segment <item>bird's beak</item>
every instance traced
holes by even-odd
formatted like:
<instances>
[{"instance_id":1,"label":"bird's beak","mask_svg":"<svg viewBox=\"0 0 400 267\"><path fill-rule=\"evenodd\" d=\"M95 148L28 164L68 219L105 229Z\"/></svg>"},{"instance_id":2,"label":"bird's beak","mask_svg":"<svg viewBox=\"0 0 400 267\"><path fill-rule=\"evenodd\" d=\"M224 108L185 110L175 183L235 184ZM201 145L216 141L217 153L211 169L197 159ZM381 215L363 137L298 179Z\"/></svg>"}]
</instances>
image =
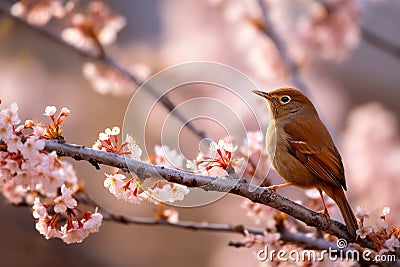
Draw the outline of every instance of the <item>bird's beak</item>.
<instances>
[{"instance_id":1,"label":"bird's beak","mask_svg":"<svg viewBox=\"0 0 400 267\"><path fill-rule=\"evenodd\" d=\"M266 92L256 90L252 90L252 92L258 95L267 99L267 100L271 100L271 96Z\"/></svg>"}]
</instances>

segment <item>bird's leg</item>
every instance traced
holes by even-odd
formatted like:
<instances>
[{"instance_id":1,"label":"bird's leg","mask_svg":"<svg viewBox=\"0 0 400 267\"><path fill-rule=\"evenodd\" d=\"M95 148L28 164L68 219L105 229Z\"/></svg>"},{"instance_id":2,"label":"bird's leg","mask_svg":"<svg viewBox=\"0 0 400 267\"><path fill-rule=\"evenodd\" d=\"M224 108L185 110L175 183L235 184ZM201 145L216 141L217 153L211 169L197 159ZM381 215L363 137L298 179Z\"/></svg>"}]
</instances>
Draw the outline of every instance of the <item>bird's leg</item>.
<instances>
[{"instance_id":1,"label":"bird's leg","mask_svg":"<svg viewBox=\"0 0 400 267\"><path fill-rule=\"evenodd\" d=\"M321 213L327 217L328 221L330 221L330 216L327 208L326 205L323 194L321 189L318 189L318 190L320 194L323 206L323 211Z\"/></svg>"},{"instance_id":2,"label":"bird's leg","mask_svg":"<svg viewBox=\"0 0 400 267\"><path fill-rule=\"evenodd\" d=\"M276 194L276 190L279 189L291 186L293 186L293 184L289 183L283 183L285 184L274 185L266 187L264 188L269 189L272 191L273 191L273 195L272 200L275 200L277 195Z\"/></svg>"},{"instance_id":3,"label":"bird's leg","mask_svg":"<svg viewBox=\"0 0 400 267\"><path fill-rule=\"evenodd\" d=\"M292 186L294 185L291 183L283 183L285 184L274 185L266 187L266 188L271 190L273 191L277 191L275 190L283 188L287 187Z\"/></svg>"}]
</instances>

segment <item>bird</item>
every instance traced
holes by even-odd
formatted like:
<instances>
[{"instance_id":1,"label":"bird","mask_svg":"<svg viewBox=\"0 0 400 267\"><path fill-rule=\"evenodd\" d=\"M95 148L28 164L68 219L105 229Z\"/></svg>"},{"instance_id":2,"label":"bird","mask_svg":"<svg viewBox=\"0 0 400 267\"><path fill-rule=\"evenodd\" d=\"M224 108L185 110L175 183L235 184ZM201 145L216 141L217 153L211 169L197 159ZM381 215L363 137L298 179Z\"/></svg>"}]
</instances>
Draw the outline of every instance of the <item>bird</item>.
<instances>
[{"instance_id":1,"label":"bird","mask_svg":"<svg viewBox=\"0 0 400 267\"><path fill-rule=\"evenodd\" d=\"M344 168L341 157L328 130L321 120L315 107L305 94L294 88L281 88L268 92L253 90L254 93L264 98L268 104L271 118L266 135L267 152L274 168L277 172L287 183L267 187L273 191L289 186L296 186L305 189L315 188L319 191L324 209L322 213L330 219L322 192L329 196L338 206L350 234L354 237L358 228L358 223L344 192L347 188L345 179Z\"/></svg>"}]
</instances>

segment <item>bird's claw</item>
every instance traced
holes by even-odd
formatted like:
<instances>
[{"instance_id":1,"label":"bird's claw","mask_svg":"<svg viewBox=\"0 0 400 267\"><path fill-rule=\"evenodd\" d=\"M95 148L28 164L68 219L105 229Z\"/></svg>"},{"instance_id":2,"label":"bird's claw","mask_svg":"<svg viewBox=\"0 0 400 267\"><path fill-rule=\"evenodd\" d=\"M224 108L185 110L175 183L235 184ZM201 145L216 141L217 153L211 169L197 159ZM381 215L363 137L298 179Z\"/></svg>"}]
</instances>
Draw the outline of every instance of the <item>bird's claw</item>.
<instances>
[{"instance_id":1,"label":"bird's claw","mask_svg":"<svg viewBox=\"0 0 400 267\"><path fill-rule=\"evenodd\" d=\"M277 197L277 192L276 194L277 186L269 186L264 188L271 190L272 192L270 199L270 201L275 201Z\"/></svg>"},{"instance_id":2,"label":"bird's claw","mask_svg":"<svg viewBox=\"0 0 400 267\"><path fill-rule=\"evenodd\" d=\"M326 217L328 225L327 225L326 229L328 229L331 225L331 219L327 209L323 209L325 210L320 211L320 214L324 215Z\"/></svg>"}]
</instances>

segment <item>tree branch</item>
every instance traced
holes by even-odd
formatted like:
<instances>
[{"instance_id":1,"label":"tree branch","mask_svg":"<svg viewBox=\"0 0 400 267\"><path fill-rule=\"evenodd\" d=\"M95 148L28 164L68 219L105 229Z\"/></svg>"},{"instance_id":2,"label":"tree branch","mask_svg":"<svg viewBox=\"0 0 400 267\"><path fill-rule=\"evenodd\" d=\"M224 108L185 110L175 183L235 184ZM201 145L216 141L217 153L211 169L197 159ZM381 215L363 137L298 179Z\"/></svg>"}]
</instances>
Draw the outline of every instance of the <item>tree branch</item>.
<instances>
[{"instance_id":1,"label":"tree branch","mask_svg":"<svg viewBox=\"0 0 400 267\"><path fill-rule=\"evenodd\" d=\"M53 140L45 140L45 150L50 152L55 150L59 156L66 156L74 158L76 160L85 160L98 167L98 163L119 168L126 172L130 171L136 174L141 179L152 178L163 178L168 181L177 183L191 187L199 187L206 191L227 192L247 198L255 202L265 204L294 217L308 225L336 236L340 238L344 238L352 242L356 241L349 234L345 225L334 220L329 221L326 216L314 211L308 209L288 199L281 196L266 188L259 187L248 183L244 179L221 178L217 178L194 174L182 171L169 169L162 166L158 166L143 162L134 160L120 156L114 153L108 153L81 146L64 143L59 143ZM356 242L365 247L374 248L373 243L363 239Z\"/></svg>"},{"instance_id":2,"label":"tree branch","mask_svg":"<svg viewBox=\"0 0 400 267\"><path fill-rule=\"evenodd\" d=\"M197 136L202 139L207 138L207 134L203 131L199 129L194 125L192 121L185 117L179 110L175 108L175 104L165 95L161 95L154 87L147 83L145 83L126 69L117 63L103 52L97 54L92 52L82 50L75 46L71 44L64 41L59 35L48 30L42 27L36 26L29 23L25 20L19 17L15 16L10 13L10 6L4 3L0 3L0 12L2 12L16 21L36 31L47 38L58 43L82 56L92 60L102 61L102 62L115 69L132 82L138 86L142 86L144 90L145 90L159 102L174 116L179 120L189 129Z\"/></svg>"},{"instance_id":3,"label":"tree branch","mask_svg":"<svg viewBox=\"0 0 400 267\"><path fill-rule=\"evenodd\" d=\"M234 233L245 235L246 232L250 234L261 235L268 231L266 229L251 227L247 227L240 224L235 225L225 224L220 224L205 222L180 221L175 223L170 222L164 219L160 219L137 217L130 217L122 215L117 215L99 204L88 196L85 192L82 192L76 196L79 201L98 208L103 215L103 219L107 221L111 221L124 224L144 225L161 226L165 226L184 229L188 230ZM290 232L280 226L277 231L281 234L279 239L287 243L295 243L303 246L307 249L328 250L329 248L339 250L336 243L327 240L322 238L311 237L307 236L303 233L296 233ZM229 245L240 247L246 246L241 242L230 242ZM353 248L344 248L344 250L353 250Z\"/></svg>"}]
</instances>

